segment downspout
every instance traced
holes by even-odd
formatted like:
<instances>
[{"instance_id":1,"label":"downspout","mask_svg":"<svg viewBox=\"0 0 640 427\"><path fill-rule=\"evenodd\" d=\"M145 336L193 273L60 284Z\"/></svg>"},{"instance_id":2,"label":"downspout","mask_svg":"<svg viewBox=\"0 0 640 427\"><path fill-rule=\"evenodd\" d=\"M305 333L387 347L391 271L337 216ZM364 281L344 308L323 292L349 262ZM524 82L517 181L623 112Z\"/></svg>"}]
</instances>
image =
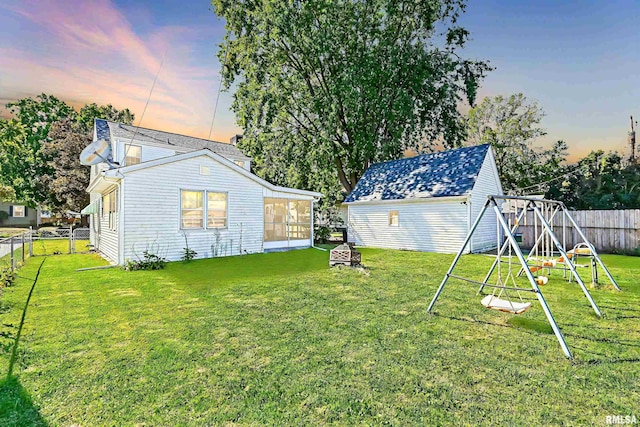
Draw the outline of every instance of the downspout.
<instances>
[{"instance_id":1,"label":"downspout","mask_svg":"<svg viewBox=\"0 0 640 427\"><path fill-rule=\"evenodd\" d=\"M471 192L467 197L467 209L468 213L466 233L468 233L469 230L471 226L473 220L472 215L472 201ZM472 235L469 242L469 253L473 253L473 238L474 236Z\"/></svg>"}]
</instances>

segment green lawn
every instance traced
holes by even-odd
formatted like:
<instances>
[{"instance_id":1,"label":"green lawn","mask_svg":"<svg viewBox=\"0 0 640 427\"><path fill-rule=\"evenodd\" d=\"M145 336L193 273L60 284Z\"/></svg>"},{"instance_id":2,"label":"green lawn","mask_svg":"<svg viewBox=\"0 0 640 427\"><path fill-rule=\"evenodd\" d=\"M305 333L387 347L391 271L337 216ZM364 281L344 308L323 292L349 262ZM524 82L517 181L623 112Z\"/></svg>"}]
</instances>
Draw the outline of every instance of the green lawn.
<instances>
[{"instance_id":1,"label":"green lawn","mask_svg":"<svg viewBox=\"0 0 640 427\"><path fill-rule=\"evenodd\" d=\"M57 426L136 425L382 425L605 425L605 415L640 415L640 259L620 256L604 257L624 292L616 292L605 286L591 291L606 317L596 318L578 287L562 281L557 272L543 291L576 359L565 359L538 303L517 317L483 308L474 288L453 281L445 290L432 316L425 311L453 256L449 255L377 250L362 250L368 273L347 269L327 269L328 252L307 250L169 264L165 270L153 272L127 272L117 269L74 272L76 268L106 264L96 255L63 255L48 257L27 312L13 381L5 382L0 390L0 426L47 425ZM23 278L3 296L0 323L3 332L14 336L31 283ZM465 256L459 272L480 280L492 259L484 256ZM33 257L19 273L31 279L43 257ZM6 372L9 356L6 350L0 357L0 372ZM5 347L11 343L10 336L0 339Z\"/></svg>"},{"instance_id":2,"label":"green lawn","mask_svg":"<svg viewBox=\"0 0 640 427\"><path fill-rule=\"evenodd\" d=\"M0 239L1 239L17 235L24 232L29 230L29 228L9 227L0 227Z\"/></svg>"}]
</instances>

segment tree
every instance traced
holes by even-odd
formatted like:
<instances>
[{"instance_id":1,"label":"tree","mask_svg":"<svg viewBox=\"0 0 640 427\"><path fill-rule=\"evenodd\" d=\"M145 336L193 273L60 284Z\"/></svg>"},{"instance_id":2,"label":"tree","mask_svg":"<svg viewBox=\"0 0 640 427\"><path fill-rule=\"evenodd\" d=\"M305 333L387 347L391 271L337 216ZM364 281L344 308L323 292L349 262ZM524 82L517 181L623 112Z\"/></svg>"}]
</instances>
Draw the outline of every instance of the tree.
<instances>
[{"instance_id":1,"label":"tree","mask_svg":"<svg viewBox=\"0 0 640 427\"><path fill-rule=\"evenodd\" d=\"M15 201L15 192L12 187L2 184L0 184L0 201Z\"/></svg>"},{"instance_id":2,"label":"tree","mask_svg":"<svg viewBox=\"0 0 640 427\"><path fill-rule=\"evenodd\" d=\"M92 142L92 134L82 129L82 125L71 119L67 118L54 123L50 128L49 136L42 146L42 156L48 159L47 164L50 172L42 176L41 183L47 189L48 197L46 203L50 209L57 212L72 211L79 211L89 203L89 194L85 191L89 183L89 167L79 164L79 154L86 146Z\"/></svg>"},{"instance_id":3,"label":"tree","mask_svg":"<svg viewBox=\"0 0 640 427\"><path fill-rule=\"evenodd\" d=\"M51 124L61 119L76 116L73 108L53 96L42 94L34 98L24 98L6 105L15 118L10 120L0 119L0 127L6 129L0 135L0 143L4 149L9 150L4 155L0 155L0 183L12 187L18 200L30 206L35 206L47 199L38 179L47 172L46 160L42 158L40 149L43 142L47 137Z\"/></svg>"},{"instance_id":4,"label":"tree","mask_svg":"<svg viewBox=\"0 0 640 427\"><path fill-rule=\"evenodd\" d=\"M472 145L491 143L495 153L496 164L503 186L507 190L515 190L535 187L562 174L564 170L562 165L567 153L567 147L564 141L557 141L551 149L545 150L532 146L536 139L547 134L539 125L545 113L537 103L529 101L521 92L507 97L499 95L485 98L481 104L471 109L468 116L468 143Z\"/></svg>"},{"instance_id":5,"label":"tree","mask_svg":"<svg viewBox=\"0 0 640 427\"><path fill-rule=\"evenodd\" d=\"M95 103L84 105L77 114L77 121L81 129L88 131L92 131L95 119L98 118L126 124L132 124L134 120L134 114L127 108L120 110L114 108L111 104L105 105L98 105Z\"/></svg>"},{"instance_id":6,"label":"tree","mask_svg":"<svg viewBox=\"0 0 640 427\"><path fill-rule=\"evenodd\" d=\"M577 209L627 209L640 208L640 168L635 165L624 165L622 156L615 152L605 152L601 149L590 153L575 164L570 166L566 179L557 182L549 189L548 196L561 200L569 207Z\"/></svg>"},{"instance_id":7,"label":"tree","mask_svg":"<svg viewBox=\"0 0 640 427\"><path fill-rule=\"evenodd\" d=\"M46 189L47 198L45 204L55 212L74 211L78 212L89 203L89 195L86 191L90 177L89 167L80 164L79 157L82 150L92 142L93 137L92 133L94 119L99 118L131 124L134 119L134 115L129 109L119 110L110 105L100 106L94 103L86 105L80 109L75 119L68 118L56 122L52 125L47 140L41 145L42 156L47 162L47 172L41 178L41 183Z\"/></svg>"},{"instance_id":8,"label":"tree","mask_svg":"<svg viewBox=\"0 0 640 427\"><path fill-rule=\"evenodd\" d=\"M25 197L26 194L32 195L26 191L27 183L30 179L31 175L31 166L33 162L33 154L24 143L27 133L25 126L16 119L6 120L0 119L0 186L2 199L10 199L14 201L18 199L25 204L31 197Z\"/></svg>"},{"instance_id":9,"label":"tree","mask_svg":"<svg viewBox=\"0 0 640 427\"><path fill-rule=\"evenodd\" d=\"M78 157L82 149L91 142L91 134L95 117L132 124L134 116L129 109L117 110L112 105L100 106L94 103L85 105L78 113L71 107L53 96L42 94L34 98L25 98L6 105L15 117L9 120L0 119L0 185L11 189L13 198L30 206L46 206L55 212L67 210L79 210L86 199L85 190L89 177L89 170L80 164ZM55 127L55 134L50 134Z\"/></svg>"},{"instance_id":10,"label":"tree","mask_svg":"<svg viewBox=\"0 0 640 427\"><path fill-rule=\"evenodd\" d=\"M416 2L372 0L365 2L353 0L332 1L312 0L301 2L230 0L213 0L214 12L225 19L227 33L219 54L226 88L237 82L233 105L239 125L245 130L240 147L255 159L255 168L259 175L281 184L335 193L341 188L351 191L366 169L374 162L401 157L405 148L428 149L434 141L441 141L447 146L459 145L464 135L463 121L456 107L463 98L473 104L478 83L489 68L486 62L463 59L459 54L470 34L456 22L466 6L462 0L420 1Z\"/></svg>"}]
</instances>

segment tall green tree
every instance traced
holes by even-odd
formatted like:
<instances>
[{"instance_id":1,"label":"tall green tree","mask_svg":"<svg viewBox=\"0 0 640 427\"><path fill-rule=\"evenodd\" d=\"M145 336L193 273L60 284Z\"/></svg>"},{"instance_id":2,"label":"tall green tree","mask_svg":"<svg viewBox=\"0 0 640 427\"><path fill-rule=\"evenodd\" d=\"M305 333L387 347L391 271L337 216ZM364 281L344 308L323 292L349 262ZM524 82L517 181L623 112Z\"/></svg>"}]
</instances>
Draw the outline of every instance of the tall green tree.
<instances>
[{"instance_id":1,"label":"tall green tree","mask_svg":"<svg viewBox=\"0 0 640 427\"><path fill-rule=\"evenodd\" d=\"M47 170L40 178L40 183L44 187L46 196L45 205L55 212L79 211L89 203L89 195L86 191L90 177L90 168L79 163L79 156L82 150L92 142L93 136L92 132L94 120L98 118L130 124L134 121L134 114L128 109L118 110L111 105L98 105L94 103L86 105L80 109L75 118L67 118L56 122L51 126L48 137L41 147L42 158L46 161Z\"/></svg>"},{"instance_id":2,"label":"tall green tree","mask_svg":"<svg viewBox=\"0 0 640 427\"><path fill-rule=\"evenodd\" d=\"M491 144L495 152L496 164L504 189L511 191L527 190L544 192L548 187L547 182L565 173L563 163L567 154L567 144L563 141L556 141L549 150L534 146L537 138L546 135L546 131L539 125L545 113L536 102L529 101L521 92L505 97L501 95L485 98L481 103L470 110L468 116L468 145Z\"/></svg>"},{"instance_id":3,"label":"tall green tree","mask_svg":"<svg viewBox=\"0 0 640 427\"><path fill-rule=\"evenodd\" d=\"M110 104L104 105L99 105L95 103L90 103L82 107L77 114L77 121L79 128L85 131L92 131L95 119L97 118L127 124L132 124L134 120L134 114L127 108L120 110L117 109Z\"/></svg>"},{"instance_id":4,"label":"tall green tree","mask_svg":"<svg viewBox=\"0 0 640 427\"><path fill-rule=\"evenodd\" d=\"M550 197L563 201L568 207L578 209L629 209L640 208L640 168L636 165L625 165L622 156L616 152L606 152L601 149L590 153L575 164L570 166L565 179L559 180L552 185L547 194Z\"/></svg>"},{"instance_id":5,"label":"tall green tree","mask_svg":"<svg viewBox=\"0 0 640 427\"><path fill-rule=\"evenodd\" d=\"M11 189L11 197L30 206L46 206L54 211L75 210L81 209L82 201L86 198L84 193L89 177L89 170L80 164L78 157L80 152L90 141L94 118L100 118L132 124L134 116L129 109L119 110L110 105L87 104L77 112L70 106L53 96L42 94L34 98L25 98L6 105L15 118L8 120L0 119L0 187Z\"/></svg>"},{"instance_id":6,"label":"tall green tree","mask_svg":"<svg viewBox=\"0 0 640 427\"><path fill-rule=\"evenodd\" d=\"M47 189L46 193L48 197L45 203L52 211L60 212L69 211L79 211L89 203L89 195L86 191L90 175L88 166L81 165L79 161L79 153L92 142L92 136L90 132L86 131L80 123L70 118L67 118L56 122L51 126L47 140L42 145L42 156L47 159L48 172L42 176L40 181L42 186Z\"/></svg>"},{"instance_id":7,"label":"tall green tree","mask_svg":"<svg viewBox=\"0 0 640 427\"><path fill-rule=\"evenodd\" d=\"M15 119L5 120L0 118L0 188L2 188L2 200L20 201L22 203L27 203L31 198L32 192L27 191L29 183L31 179L31 168L34 162L32 152L25 143L27 132L25 126L19 121Z\"/></svg>"},{"instance_id":8,"label":"tall green tree","mask_svg":"<svg viewBox=\"0 0 640 427\"><path fill-rule=\"evenodd\" d=\"M51 124L61 119L76 116L73 108L52 95L41 94L34 98L24 98L6 105L15 118L7 121L0 118L0 126L13 128L15 133L17 124L21 127L21 136L17 139L0 135L0 144L10 149L8 156L0 156L0 184L11 186L14 190L17 199L31 206L39 204L46 198L38 181L41 176L46 172L46 162L42 157L40 147L47 137Z\"/></svg>"},{"instance_id":9,"label":"tall green tree","mask_svg":"<svg viewBox=\"0 0 640 427\"><path fill-rule=\"evenodd\" d=\"M405 1L311 0L302 2L274 0L212 0L217 15L225 19L227 33L219 55L227 88L237 82L233 105L239 125L245 130L241 148L254 157L257 173L278 183L334 193L342 187L346 192L352 190L366 169L374 162L401 157L405 148L428 149L433 141L443 142L447 146L459 145L464 136L463 121L457 107L463 99L473 104L479 81L489 68L487 62L464 59L461 52L470 34L457 23L466 3L460 0Z\"/></svg>"}]
</instances>

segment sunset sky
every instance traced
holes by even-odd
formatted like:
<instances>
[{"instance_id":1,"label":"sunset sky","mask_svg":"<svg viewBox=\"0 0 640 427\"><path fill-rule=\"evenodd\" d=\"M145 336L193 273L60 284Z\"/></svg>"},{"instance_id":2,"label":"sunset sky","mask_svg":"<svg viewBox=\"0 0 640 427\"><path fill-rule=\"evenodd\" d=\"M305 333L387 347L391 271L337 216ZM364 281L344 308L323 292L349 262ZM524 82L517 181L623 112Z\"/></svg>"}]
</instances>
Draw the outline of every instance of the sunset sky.
<instances>
[{"instance_id":1,"label":"sunset sky","mask_svg":"<svg viewBox=\"0 0 640 427\"><path fill-rule=\"evenodd\" d=\"M0 104L43 92L54 95L76 106L87 102L110 103L119 108L129 107L135 113L138 124L154 78L164 54L164 63L141 126L204 137L208 135L219 83L217 50L224 33L224 23L217 18L206 0L93 1L1 0L0 8ZM482 84L481 96L521 92L540 103L546 113L543 125L550 135L540 140L540 146L560 138L568 141L573 159L595 148L625 150L630 115L640 116L640 1L547 1L480 0L470 1L461 24L471 31L472 39L466 51L467 56L490 60L495 69ZM238 131L231 108L231 94L222 92L211 138L226 141Z\"/></svg>"}]
</instances>

